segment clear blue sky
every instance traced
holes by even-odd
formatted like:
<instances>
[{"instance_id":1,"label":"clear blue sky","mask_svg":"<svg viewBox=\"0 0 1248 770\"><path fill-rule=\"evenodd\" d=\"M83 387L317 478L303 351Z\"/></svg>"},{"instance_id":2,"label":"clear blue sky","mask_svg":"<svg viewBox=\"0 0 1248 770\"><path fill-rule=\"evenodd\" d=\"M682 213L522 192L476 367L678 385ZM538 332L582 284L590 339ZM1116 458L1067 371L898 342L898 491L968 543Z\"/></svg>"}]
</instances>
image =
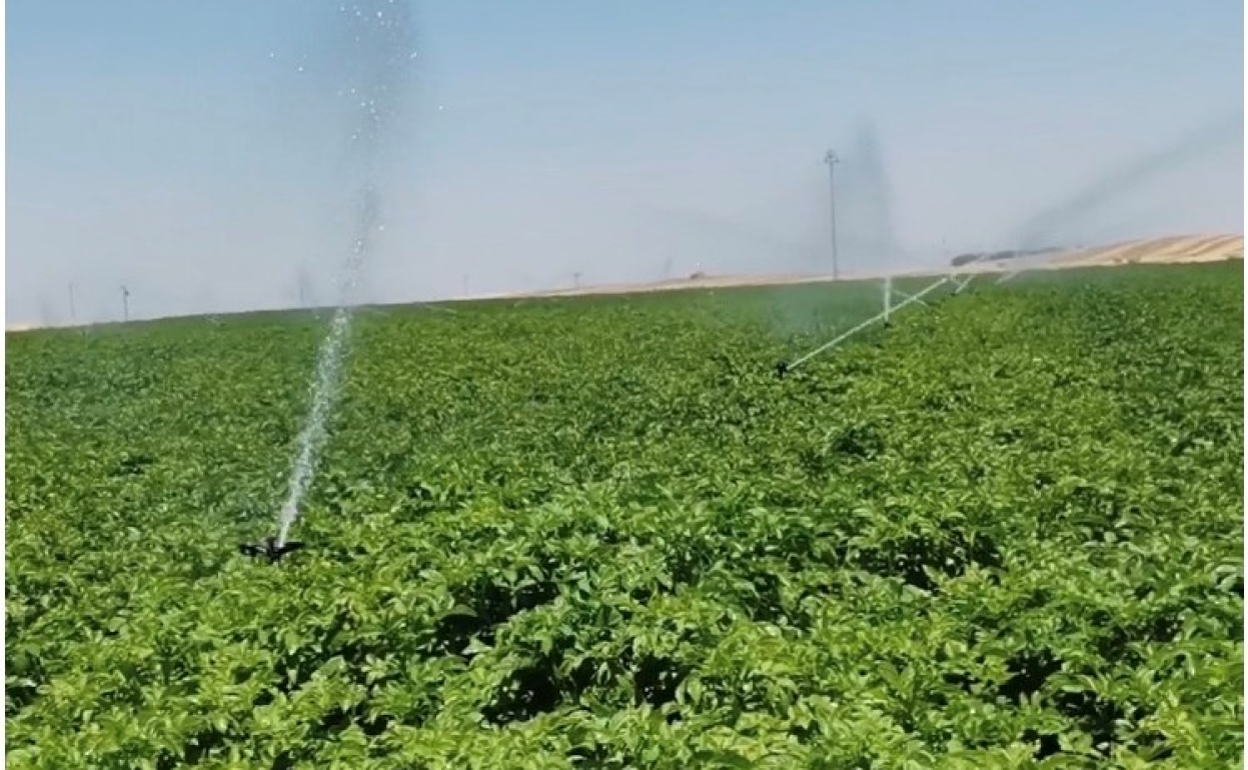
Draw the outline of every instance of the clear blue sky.
<instances>
[{"instance_id":1,"label":"clear blue sky","mask_svg":"<svg viewBox=\"0 0 1248 770\"><path fill-rule=\"evenodd\" d=\"M388 142L381 200L386 229L366 267L365 300L413 299L566 284L580 271L585 282L652 279L674 273L809 270L826 266L828 226L825 150L836 147L843 253L848 269L870 270L938 262L956 251L1012 246L1024 240L1081 243L1181 232L1243 232L1243 8L1239 2L1106 0L1090 3L745 1L613 2L445 0L414 5L417 39L404 109ZM67 321L67 285L75 283L78 321L118 317L121 283L130 287L135 316L281 306L297 299L300 269L324 302L352 239L352 158L345 152L348 124L329 74L344 63L340 4L293 0L187 2L10 0L8 4L7 322Z\"/></svg>"}]
</instances>

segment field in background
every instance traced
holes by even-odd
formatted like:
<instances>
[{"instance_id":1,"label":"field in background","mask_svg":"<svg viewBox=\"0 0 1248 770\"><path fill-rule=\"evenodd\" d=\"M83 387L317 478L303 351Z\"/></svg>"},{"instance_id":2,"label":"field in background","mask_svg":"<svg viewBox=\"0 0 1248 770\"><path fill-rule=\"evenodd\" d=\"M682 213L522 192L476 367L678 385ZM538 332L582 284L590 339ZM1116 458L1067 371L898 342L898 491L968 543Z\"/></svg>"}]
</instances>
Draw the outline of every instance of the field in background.
<instances>
[{"instance_id":1,"label":"field in background","mask_svg":"<svg viewBox=\"0 0 1248 770\"><path fill-rule=\"evenodd\" d=\"M359 315L343 401L297 537L309 547L275 568L238 557L235 545L271 534L324 322L307 313L9 335L6 365L6 745L10 767L128 766L143 757L156 767L711 767L1025 767L1035 758L1167 762L1176 767L1234 765L1242 755L1243 271L1234 263L1029 273L999 287L987 281L902 314L780 380L772 368L880 308L877 282L455 304L453 314L417 307Z\"/></svg>"},{"instance_id":2,"label":"field in background","mask_svg":"<svg viewBox=\"0 0 1248 770\"><path fill-rule=\"evenodd\" d=\"M1129 241L1103 246L1053 251L1033 258L1004 261L985 261L918 271L896 277L910 282L912 288L955 270L958 274L1005 273L1020 269L1027 271L1146 264L1187 264L1239 260L1243 260L1244 240L1243 235L1188 235ZM543 297L632 294L723 288L793 286L830 283L832 279L827 274L723 275L698 275L646 283L600 285L478 297L462 297L446 300L452 302ZM880 274L849 271L842 278L850 282L880 279ZM19 332L51 327L30 323L7 324L6 331ZM285 312L269 310L260 313Z\"/></svg>"},{"instance_id":3,"label":"field in background","mask_svg":"<svg viewBox=\"0 0 1248 770\"><path fill-rule=\"evenodd\" d=\"M909 277L935 277L954 271L961 273L1007 273L1018 269L1043 270L1147 264L1190 264L1244 259L1244 239L1242 235L1188 235L1128 241L1109 245L1061 249L1027 258L1001 261L985 260L955 266L943 265L936 269L913 271ZM683 290L696 288L731 287L768 285L775 286L830 282L829 274L805 275L700 275L642 284L601 285L541 292L529 296L565 296L585 294L612 294ZM874 273L850 270L844 277L850 280L866 280L882 277Z\"/></svg>"}]
</instances>

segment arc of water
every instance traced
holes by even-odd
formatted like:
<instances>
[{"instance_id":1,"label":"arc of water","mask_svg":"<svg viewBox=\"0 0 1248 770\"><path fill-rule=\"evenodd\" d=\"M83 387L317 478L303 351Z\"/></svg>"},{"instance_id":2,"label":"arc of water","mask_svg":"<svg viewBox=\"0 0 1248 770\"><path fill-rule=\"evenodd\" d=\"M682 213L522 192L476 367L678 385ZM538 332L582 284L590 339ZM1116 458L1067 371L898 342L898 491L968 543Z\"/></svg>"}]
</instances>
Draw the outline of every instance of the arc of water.
<instances>
[{"instance_id":1,"label":"arc of water","mask_svg":"<svg viewBox=\"0 0 1248 770\"><path fill-rule=\"evenodd\" d=\"M383 227L379 220L379 195L373 184L381 167L379 155L390 125L397 116L402 83L414 57L410 8L395 0L356 0L349 9L345 3L339 8L354 44L344 75L351 81L340 93L354 103L358 120L349 137L364 182L360 194L356 235L341 278L339 300L319 352L310 394L311 406L298 439L298 447L288 480L286 497L279 511L277 547L285 546L291 529L300 514L300 505L311 484L333 406L339 390L350 331L355 290L366 257L371 251L375 233Z\"/></svg>"},{"instance_id":2,"label":"arc of water","mask_svg":"<svg viewBox=\"0 0 1248 770\"><path fill-rule=\"evenodd\" d=\"M279 514L278 547L286 544L291 527L299 516L299 506L310 485L327 430L327 423L338 392L352 317L354 293L366 254L371 250L372 234L378 226L379 213L376 189L366 184L362 192L357 236L346 264L340 288L339 302L330 323L330 327L318 354L316 372L311 389L311 406L304 426L298 438L298 449L287 486L287 495Z\"/></svg>"}]
</instances>

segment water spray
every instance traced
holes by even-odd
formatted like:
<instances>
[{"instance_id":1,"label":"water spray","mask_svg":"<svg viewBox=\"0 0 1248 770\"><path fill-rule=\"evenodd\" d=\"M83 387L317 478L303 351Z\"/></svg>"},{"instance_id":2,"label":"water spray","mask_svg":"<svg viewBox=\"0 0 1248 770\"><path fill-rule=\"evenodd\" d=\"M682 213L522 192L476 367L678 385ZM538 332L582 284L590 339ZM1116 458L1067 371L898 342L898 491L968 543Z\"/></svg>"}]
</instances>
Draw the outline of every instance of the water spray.
<instances>
[{"instance_id":1,"label":"water spray","mask_svg":"<svg viewBox=\"0 0 1248 770\"><path fill-rule=\"evenodd\" d=\"M363 180L359 187L355 237L343 269L338 303L319 351L311 388L309 412L297 441L297 449L288 480L286 497L279 510L277 535L259 544L240 544L241 554L275 563L284 556L302 547L302 543L289 541L290 530L300 515L300 506L311 485L332 409L339 390L355 301L355 292L366 257L371 253L376 234L385 228L380 215L380 195L374 181L379 169L378 157L386 129L395 117L407 68L414 57L410 19L406 3L395 0L362 0L339 9L346 18L354 43L347 84L338 94L349 99L358 121L349 136L352 150L358 153Z\"/></svg>"}]
</instances>

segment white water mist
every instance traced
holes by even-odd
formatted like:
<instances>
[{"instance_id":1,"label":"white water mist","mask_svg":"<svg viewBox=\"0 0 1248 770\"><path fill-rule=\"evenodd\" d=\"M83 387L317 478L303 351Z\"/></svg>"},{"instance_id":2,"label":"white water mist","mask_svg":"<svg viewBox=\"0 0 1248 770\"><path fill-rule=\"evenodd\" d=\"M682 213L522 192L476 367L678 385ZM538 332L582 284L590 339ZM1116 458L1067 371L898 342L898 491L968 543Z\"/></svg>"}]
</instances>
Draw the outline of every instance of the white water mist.
<instances>
[{"instance_id":1,"label":"white water mist","mask_svg":"<svg viewBox=\"0 0 1248 770\"><path fill-rule=\"evenodd\" d=\"M287 497L280 510L278 546L286 544L290 528L298 517L299 506L312 480L320 450L327 431L327 423L338 393L352 318L353 295L367 254L371 249L371 233L379 227L375 191L370 186L363 191L359 219L361 232L355 240L344 272L339 303L332 317L329 330L319 352L315 374L311 388L311 407L298 440L298 449L289 479Z\"/></svg>"},{"instance_id":2,"label":"white water mist","mask_svg":"<svg viewBox=\"0 0 1248 770\"><path fill-rule=\"evenodd\" d=\"M338 84L337 95L348 100L355 116L348 141L363 180L360 189L356 222L356 235L342 274L338 304L318 356L310 393L310 408L300 435L287 486L287 493L279 513L278 547L286 545L290 530L299 517L301 504L312 483L340 386L350 335L355 290L367 257L372 253L375 234L384 228L380 221L380 196L375 181L386 130L396 117L404 78L413 56L410 14L405 4L394 0L374 0L341 6L339 10L347 22L349 52L346 61L346 81Z\"/></svg>"},{"instance_id":3,"label":"white water mist","mask_svg":"<svg viewBox=\"0 0 1248 770\"><path fill-rule=\"evenodd\" d=\"M298 450L288 483L287 497L280 510L278 546L285 545L290 529L298 515L298 507L310 484L319 452L326 432L326 423L340 382L344 344L349 330L351 317L349 308L339 307L334 314L329 332L320 350L312 392L312 403L306 423L298 439Z\"/></svg>"}]
</instances>

